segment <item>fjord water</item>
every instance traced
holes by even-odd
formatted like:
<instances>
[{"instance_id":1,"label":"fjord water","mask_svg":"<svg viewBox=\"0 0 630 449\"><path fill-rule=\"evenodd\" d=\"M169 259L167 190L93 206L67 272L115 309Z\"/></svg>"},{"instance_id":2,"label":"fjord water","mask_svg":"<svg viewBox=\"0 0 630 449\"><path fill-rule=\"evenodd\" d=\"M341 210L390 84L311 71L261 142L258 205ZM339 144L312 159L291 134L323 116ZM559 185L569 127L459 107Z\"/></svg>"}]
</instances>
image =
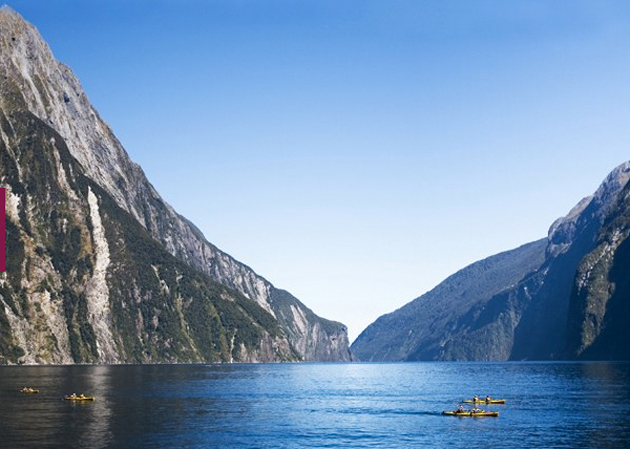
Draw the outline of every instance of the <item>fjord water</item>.
<instances>
[{"instance_id":1,"label":"fjord water","mask_svg":"<svg viewBox=\"0 0 630 449\"><path fill-rule=\"evenodd\" d=\"M577 448L630 447L630 363L410 363L402 364L295 364L0 367L0 447L17 448L371 448L450 447ZM466 418L440 415L442 410L453 410L462 399L477 394L505 398L508 404L482 407L500 412L499 418ZM61 400L62 395L74 392L95 395L95 402L75 403ZM25 395L18 392L23 385L42 389L39 394Z\"/></svg>"}]
</instances>

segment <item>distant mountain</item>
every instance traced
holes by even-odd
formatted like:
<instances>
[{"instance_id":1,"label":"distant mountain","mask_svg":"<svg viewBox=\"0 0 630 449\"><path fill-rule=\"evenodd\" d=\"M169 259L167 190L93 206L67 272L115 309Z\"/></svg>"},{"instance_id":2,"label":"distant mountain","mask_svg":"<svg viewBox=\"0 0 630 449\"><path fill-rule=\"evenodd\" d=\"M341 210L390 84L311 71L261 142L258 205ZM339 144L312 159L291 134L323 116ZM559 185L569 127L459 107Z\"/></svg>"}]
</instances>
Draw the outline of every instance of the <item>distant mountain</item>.
<instances>
[{"instance_id":1,"label":"distant mountain","mask_svg":"<svg viewBox=\"0 0 630 449\"><path fill-rule=\"evenodd\" d=\"M497 294L515 285L527 274L539 268L544 261L546 241L540 240L516 249L496 255L470 265L451 276L432 290L392 313L382 316L362 332L351 347L353 354L361 361L445 360L460 360L494 358L505 358L511 348L494 343L491 352L486 347L462 354L460 343L478 334L487 335L487 331L480 319L481 315L493 309L492 298ZM508 322L512 329L515 323Z\"/></svg>"},{"instance_id":2,"label":"distant mountain","mask_svg":"<svg viewBox=\"0 0 630 449\"><path fill-rule=\"evenodd\" d=\"M630 254L628 239L630 232L630 161L614 169L594 194L578 203L569 214L552 224L547 238L475 263L448 278L435 288L396 311L379 318L364 330L350 348L357 358L366 361L574 359L630 359L630 351L625 343L630 336L627 324L630 317Z\"/></svg>"},{"instance_id":3,"label":"distant mountain","mask_svg":"<svg viewBox=\"0 0 630 449\"><path fill-rule=\"evenodd\" d=\"M0 363L145 362L281 361L286 360L325 361L350 360L346 326L319 317L289 293L275 287L251 269L210 244L194 225L178 214L160 197L91 104L71 70L57 61L36 30L11 8L0 8L0 186L7 188L7 272L0 275Z\"/></svg>"}]
</instances>

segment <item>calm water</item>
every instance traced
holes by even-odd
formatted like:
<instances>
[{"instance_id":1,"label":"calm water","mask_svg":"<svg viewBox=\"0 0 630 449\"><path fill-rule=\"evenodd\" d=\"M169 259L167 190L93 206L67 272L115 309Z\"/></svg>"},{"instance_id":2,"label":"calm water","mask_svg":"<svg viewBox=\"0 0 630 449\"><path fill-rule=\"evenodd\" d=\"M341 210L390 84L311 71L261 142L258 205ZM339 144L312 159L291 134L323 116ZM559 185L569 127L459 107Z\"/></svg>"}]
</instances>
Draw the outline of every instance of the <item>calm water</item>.
<instances>
[{"instance_id":1,"label":"calm water","mask_svg":"<svg viewBox=\"0 0 630 449\"><path fill-rule=\"evenodd\" d=\"M630 448L630 363L412 363L408 364L280 364L276 365L0 367L0 448L327 448L497 447L526 448ZM461 398L488 394L508 400L504 406L483 406L500 412L499 418L460 418L440 415L441 410L453 410ZM60 400L61 395L74 392L96 395L96 402L74 403ZM42 389L40 395L22 395L17 391L24 385Z\"/></svg>"}]
</instances>

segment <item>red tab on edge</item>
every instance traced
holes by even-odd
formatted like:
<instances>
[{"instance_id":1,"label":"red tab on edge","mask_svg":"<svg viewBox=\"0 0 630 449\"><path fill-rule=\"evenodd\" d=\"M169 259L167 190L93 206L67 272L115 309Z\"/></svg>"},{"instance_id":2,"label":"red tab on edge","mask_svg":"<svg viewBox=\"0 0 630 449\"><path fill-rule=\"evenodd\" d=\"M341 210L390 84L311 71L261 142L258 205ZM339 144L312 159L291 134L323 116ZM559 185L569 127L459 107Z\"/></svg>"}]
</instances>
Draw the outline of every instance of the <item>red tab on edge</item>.
<instances>
[{"instance_id":1,"label":"red tab on edge","mask_svg":"<svg viewBox=\"0 0 630 449\"><path fill-rule=\"evenodd\" d=\"M6 256L5 251L6 230L5 227L6 193L6 188L0 188L0 272L6 272L5 259Z\"/></svg>"}]
</instances>

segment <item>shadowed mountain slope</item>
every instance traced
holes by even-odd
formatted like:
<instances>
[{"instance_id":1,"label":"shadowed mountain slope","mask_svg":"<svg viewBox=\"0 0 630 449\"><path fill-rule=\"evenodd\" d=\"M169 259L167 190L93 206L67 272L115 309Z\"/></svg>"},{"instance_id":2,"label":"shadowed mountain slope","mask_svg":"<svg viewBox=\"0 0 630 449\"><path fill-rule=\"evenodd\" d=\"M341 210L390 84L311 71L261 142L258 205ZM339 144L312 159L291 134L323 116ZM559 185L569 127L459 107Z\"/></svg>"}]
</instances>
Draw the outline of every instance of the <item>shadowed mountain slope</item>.
<instances>
[{"instance_id":1,"label":"shadowed mountain slope","mask_svg":"<svg viewBox=\"0 0 630 449\"><path fill-rule=\"evenodd\" d=\"M392 313L379 318L364 331L350 347L359 360L386 361L413 360L511 360L534 359L630 359L626 343L630 335L627 324L630 317L630 287L627 279L630 272L628 242L630 231L629 191L630 165L629 161L614 169L594 194L582 200L564 217L552 224L547 238L475 263L448 278L434 289Z\"/></svg>"}]
</instances>

